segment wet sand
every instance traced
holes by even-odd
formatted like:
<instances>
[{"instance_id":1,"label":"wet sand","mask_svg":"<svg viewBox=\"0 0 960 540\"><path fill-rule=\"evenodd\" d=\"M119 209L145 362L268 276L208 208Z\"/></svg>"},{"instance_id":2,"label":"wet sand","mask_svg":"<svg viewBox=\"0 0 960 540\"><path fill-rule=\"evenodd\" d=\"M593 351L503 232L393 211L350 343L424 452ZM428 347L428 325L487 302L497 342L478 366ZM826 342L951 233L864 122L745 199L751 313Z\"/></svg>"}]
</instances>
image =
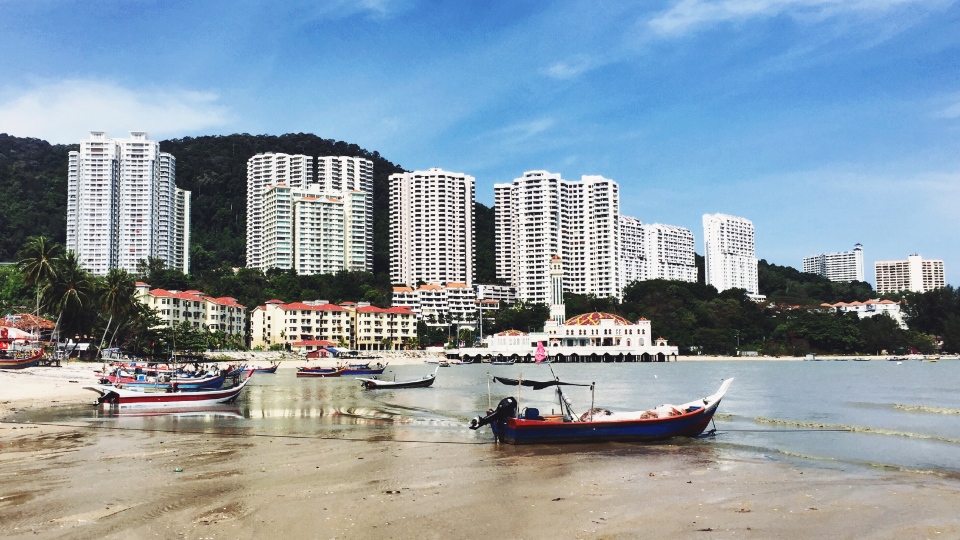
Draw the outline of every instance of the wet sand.
<instances>
[{"instance_id":1,"label":"wet sand","mask_svg":"<svg viewBox=\"0 0 960 540\"><path fill-rule=\"evenodd\" d=\"M443 443L277 437L119 430L0 422L0 536L7 538L763 538L960 538L960 480L896 471L800 467L718 449L707 442L648 445L619 444L527 447L497 446L487 437ZM0 373L0 401L10 401L0 418L17 416L9 410L38 404L26 398L9 399L12 384L22 385L31 375ZM58 405L91 401L92 392L81 390L76 399L63 397ZM400 426L394 432L397 439L414 437ZM364 437L361 427L349 435Z\"/></svg>"}]
</instances>

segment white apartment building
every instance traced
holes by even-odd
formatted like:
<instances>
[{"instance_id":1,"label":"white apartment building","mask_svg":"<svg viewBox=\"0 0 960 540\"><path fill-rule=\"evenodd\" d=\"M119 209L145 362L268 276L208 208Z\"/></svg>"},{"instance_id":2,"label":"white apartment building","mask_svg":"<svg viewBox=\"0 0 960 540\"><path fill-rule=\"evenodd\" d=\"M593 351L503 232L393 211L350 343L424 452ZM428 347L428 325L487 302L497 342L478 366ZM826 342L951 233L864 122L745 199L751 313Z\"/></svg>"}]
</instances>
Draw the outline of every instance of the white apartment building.
<instances>
[{"instance_id":1,"label":"white apartment building","mask_svg":"<svg viewBox=\"0 0 960 540\"><path fill-rule=\"evenodd\" d=\"M475 179L467 174L432 168L428 170L394 174L390 176L390 272L392 282L413 285L422 282L461 282L472 288L474 273L474 229Z\"/></svg>"},{"instance_id":2,"label":"white apartment building","mask_svg":"<svg viewBox=\"0 0 960 540\"><path fill-rule=\"evenodd\" d=\"M822 303L820 308L828 308L840 313L846 313L853 312L857 313L860 318L867 318L882 314L890 317L903 329L909 328L904 322L900 303L886 299L882 300L877 299L873 299L863 302L855 301L850 303L840 302L834 304Z\"/></svg>"},{"instance_id":3,"label":"white apartment building","mask_svg":"<svg viewBox=\"0 0 960 540\"><path fill-rule=\"evenodd\" d=\"M346 223L348 239L354 252L349 258L356 259L362 256L362 262L356 261L348 264L348 268L358 271L373 271L373 206L374 194L373 161L364 158L341 156L322 156L317 158L316 179L322 192L343 194L343 198L348 198L350 194L363 193L363 211L357 209L348 214L350 221Z\"/></svg>"},{"instance_id":4,"label":"white apartment building","mask_svg":"<svg viewBox=\"0 0 960 540\"><path fill-rule=\"evenodd\" d=\"M295 269L299 275L309 275L321 273L334 273L344 270L362 271L366 266L366 238L365 234L366 194L361 192L322 192L319 184L311 184L303 188L292 188L281 184L269 188L262 198L262 219L263 227L262 260L265 268Z\"/></svg>"},{"instance_id":5,"label":"white apartment building","mask_svg":"<svg viewBox=\"0 0 960 540\"><path fill-rule=\"evenodd\" d=\"M246 324L246 308L238 303L234 298L226 297L218 298L207 296L197 290L181 291L173 291L161 289L151 289L148 283L136 282L136 297L139 302L153 309L165 326L173 327L185 322L195 328L210 331L220 330L229 335L244 336Z\"/></svg>"},{"instance_id":6,"label":"white apartment building","mask_svg":"<svg viewBox=\"0 0 960 540\"><path fill-rule=\"evenodd\" d=\"M480 308L489 311L499 309L499 300L478 300L476 289L467 286L463 283L449 282L445 284L423 284L415 290L406 286L394 287L391 306L405 308L416 314L417 320L422 320L430 326L445 326L451 324L458 324L462 326L476 326Z\"/></svg>"},{"instance_id":7,"label":"white apartment building","mask_svg":"<svg viewBox=\"0 0 960 540\"><path fill-rule=\"evenodd\" d=\"M625 287L636 281L641 281L649 279L647 266L645 234L642 222L637 218L626 216L619 216L621 242L620 263L621 283Z\"/></svg>"},{"instance_id":8,"label":"white apartment building","mask_svg":"<svg viewBox=\"0 0 960 540\"><path fill-rule=\"evenodd\" d=\"M583 176L580 181L564 181L559 174L541 170L527 172L509 184L495 184L496 254L497 277L508 281L516 288L518 300L550 304L550 261L556 254L563 258L565 291L580 294L593 294L599 297L619 297L621 290L618 258L620 233L619 216L619 187L615 181L599 176Z\"/></svg>"},{"instance_id":9,"label":"white apartment building","mask_svg":"<svg viewBox=\"0 0 960 540\"><path fill-rule=\"evenodd\" d=\"M313 181L313 159L302 155L290 156L283 154L259 154L248 160L248 214L247 265L265 270L269 268L294 269L300 274L334 273L340 271L372 271L372 199L373 193L372 162L362 158L338 157L318 157L318 181Z\"/></svg>"},{"instance_id":10,"label":"white apartment building","mask_svg":"<svg viewBox=\"0 0 960 540\"><path fill-rule=\"evenodd\" d=\"M174 258L174 268L180 269L184 274L188 274L190 265L190 232L191 192L177 188L176 193L175 218L175 228L173 252Z\"/></svg>"},{"instance_id":11,"label":"white apartment building","mask_svg":"<svg viewBox=\"0 0 960 540\"><path fill-rule=\"evenodd\" d=\"M695 260L695 242L693 232L683 227L660 224L649 224L643 226L648 279L659 279L692 282L698 282L698 272Z\"/></svg>"},{"instance_id":12,"label":"white apartment building","mask_svg":"<svg viewBox=\"0 0 960 540\"><path fill-rule=\"evenodd\" d=\"M876 291L880 294L902 291L925 292L940 288L945 287L944 266L943 260L923 260L919 254L911 254L907 260L893 261L875 261Z\"/></svg>"},{"instance_id":13,"label":"white apartment building","mask_svg":"<svg viewBox=\"0 0 960 540\"><path fill-rule=\"evenodd\" d=\"M246 266L263 270L269 269L264 260L264 230L263 197L271 186L282 185L291 188L304 188L313 181L313 159L305 155L291 155L280 153L262 153L251 157L247 163L247 191Z\"/></svg>"},{"instance_id":14,"label":"white apartment building","mask_svg":"<svg viewBox=\"0 0 960 540\"><path fill-rule=\"evenodd\" d=\"M803 258L803 272L821 275L832 281L842 282L857 281L864 281L863 251L862 244L857 243L852 251L846 252L826 253Z\"/></svg>"},{"instance_id":15,"label":"white apartment building","mask_svg":"<svg viewBox=\"0 0 960 540\"><path fill-rule=\"evenodd\" d=\"M105 275L111 268L121 268L134 273L138 263L151 257L163 260L167 267L189 271L189 193L175 187L176 161L172 155L160 151L158 142L149 140L146 132L131 132L129 138L111 140L103 131L91 131L89 139L80 142L80 150L69 152L66 248L77 253L83 267L95 275Z\"/></svg>"},{"instance_id":16,"label":"white apartment building","mask_svg":"<svg viewBox=\"0 0 960 540\"><path fill-rule=\"evenodd\" d=\"M753 222L745 218L721 214L705 214L703 218L705 249L705 278L706 284L715 286L719 292L732 288L741 288L746 290L748 294L755 296L759 294L757 269L758 261L755 255Z\"/></svg>"},{"instance_id":17,"label":"white apartment building","mask_svg":"<svg viewBox=\"0 0 960 540\"><path fill-rule=\"evenodd\" d=\"M688 229L682 227L659 224L643 224L636 218L620 215L621 245L620 262L621 282L624 287L636 281L659 279L695 282L699 279L695 259L695 243L693 233Z\"/></svg>"},{"instance_id":18,"label":"white apartment building","mask_svg":"<svg viewBox=\"0 0 960 540\"><path fill-rule=\"evenodd\" d=\"M510 285L488 284L474 284L477 299L481 301L488 300L496 301L499 305L500 301L507 304L512 304L516 302L517 296L516 289Z\"/></svg>"}]
</instances>

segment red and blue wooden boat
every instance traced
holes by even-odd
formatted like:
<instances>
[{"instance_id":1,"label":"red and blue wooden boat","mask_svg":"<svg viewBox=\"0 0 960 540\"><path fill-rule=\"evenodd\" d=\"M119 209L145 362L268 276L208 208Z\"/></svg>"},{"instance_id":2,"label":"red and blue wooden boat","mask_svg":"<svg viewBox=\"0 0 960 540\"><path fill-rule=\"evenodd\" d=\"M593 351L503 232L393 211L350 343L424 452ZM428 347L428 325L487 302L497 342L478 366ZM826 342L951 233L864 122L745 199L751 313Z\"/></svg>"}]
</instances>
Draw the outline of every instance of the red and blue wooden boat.
<instances>
[{"instance_id":1,"label":"red and blue wooden boat","mask_svg":"<svg viewBox=\"0 0 960 540\"><path fill-rule=\"evenodd\" d=\"M339 377L343 374L343 369L339 367L330 368L312 367L298 367L296 375L298 377Z\"/></svg>"},{"instance_id":2,"label":"red and blue wooden boat","mask_svg":"<svg viewBox=\"0 0 960 540\"><path fill-rule=\"evenodd\" d=\"M489 424L497 441L513 444L558 443L578 443L624 441L650 442L668 439L679 436L696 437L702 434L712 420L719 404L732 382L732 378L724 381L715 394L677 406L664 406L670 411L666 414L657 413L661 408L646 411L624 412L613 412L602 409L592 409L579 416L572 413L569 402L560 390L559 385L571 384L554 381L540 383L532 381L509 381L537 389L556 385L563 415L541 415L538 410L530 407L518 412L517 400L511 396L500 401L496 409L487 411L487 416L474 418L469 427L474 430Z\"/></svg>"},{"instance_id":3,"label":"red and blue wooden boat","mask_svg":"<svg viewBox=\"0 0 960 540\"><path fill-rule=\"evenodd\" d=\"M173 391L169 389L165 391L148 388L131 388L102 385L89 386L84 388L101 394L96 403L107 406L128 407L205 407L221 403L230 403L235 401L254 373L250 369L243 381L231 388L211 390L181 390Z\"/></svg>"},{"instance_id":4,"label":"red and blue wooden boat","mask_svg":"<svg viewBox=\"0 0 960 540\"><path fill-rule=\"evenodd\" d=\"M44 353L41 349L31 355L20 358L12 357L0 357L0 369L22 369L35 366L43 359Z\"/></svg>"},{"instance_id":5,"label":"red and blue wooden boat","mask_svg":"<svg viewBox=\"0 0 960 540\"><path fill-rule=\"evenodd\" d=\"M114 374L101 377L99 383L121 385L125 387L137 387L166 389L175 387L184 390L211 389L221 388L226 380L230 375L225 371L218 375L212 375L197 377L184 377L180 376L168 377L147 376L127 373L120 371Z\"/></svg>"}]
</instances>

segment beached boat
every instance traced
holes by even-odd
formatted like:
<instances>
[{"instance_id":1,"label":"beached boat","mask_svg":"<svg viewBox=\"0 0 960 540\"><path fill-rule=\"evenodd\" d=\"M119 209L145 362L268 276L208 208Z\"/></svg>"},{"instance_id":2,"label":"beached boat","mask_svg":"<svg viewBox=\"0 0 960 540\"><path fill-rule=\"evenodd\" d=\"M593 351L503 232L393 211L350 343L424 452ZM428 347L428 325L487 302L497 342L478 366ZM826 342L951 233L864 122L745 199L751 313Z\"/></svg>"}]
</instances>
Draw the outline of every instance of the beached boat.
<instances>
[{"instance_id":1,"label":"beached boat","mask_svg":"<svg viewBox=\"0 0 960 540\"><path fill-rule=\"evenodd\" d=\"M298 367L296 375L298 377L339 377L343 374L343 370L339 367L332 368L308 367Z\"/></svg>"},{"instance_id":2,"label":"beached boat","mask_svg":"<svg viewBox=\"0 0 960 540\"><path fill-rule=\"evenodd\" d=\"M369 389L390 389L429 387L436 381L438 367L434 372L417 379L411 379L399 381L395 380L385 380L374 378L357 378L361 383L362 387Z\"/></svg>"},{"instance_id":3,"label":"beached boat","mask_svg":"<svg viewBox=\"0 0 960 540\"><path fill-rule=\"evenodd\" d=\"M20 369L37 366L44 357L44 351L40 350L29 356L24 356L19 358L15 357L0 356L0 369Z\"/></svg>"},{"instance_id":4,"label":"beached boat","mask_svg":"<svg viewBox=\"0 0 960 540\"><path fill-rule=\"evenodd\" d=\"M470 428L475 430L485 425L490 425L496 440L512 444L629 441L658 441L680 436L695 437L701 435L712 420L719 404L734 379L726 379L715 394L677 406L665 405L650 410L627 412L612 412L605 409L593 408L578 416L573 412L569 401L559 388L564 385L589 386L593 391L593 385L578 384L555 381L521 381L494 377L501 383L530 387L536 390L555 386L560 403L562 415L541 415L537 409L530 407L520 410L516 398L510 397L502 399L496 409L487 411L486 416L479 416L471 421Z\"/></svg>"},{"instance_id":5,"label":"beached boat","mask_svg":"<svg viewBox=\"0 0 960 540\"><path fill-rule=\"evenodd\" d=\"M101 394L96 403L107 406L134 407L204 407L221 403L231 403L237 398L254 373L250 369L243 381L231 388L211 390L173 390L159 391L149 388L131 388L102 385L83 387Z\"/></svg>"},{"instance_id":6,"label":"beached boat","mask_svg":"<svg viewBox=\"0 0 960 540\"><path fill-rule=\"evenodd\" d=\"M340 366L343 375L378 375L383 373L387 364L382 364L378 363L376 367L370 367L368 363L365 367L354 367L350 365L344 366Z\"/></svg>"},{"instance_id":7,"label":"beached boat","mask_svg":"<svg viewBox=\"0 0 960 540\"><path fill-rule=\"evenodd\" d=\"M276 371L279 365L279 362L277 362L266 368L259 367L261 368L255 368L254 371L256 373L262 373L275 374Z\"/></svg>"},{"instance_id":8,"label":"beached boat","mask_svg":"<svg viewBox=\"0 0 960 540\"><path fill-rule=\"evenodd\" d=\"M119 369L112 374L102 376L99 381L102 384L120 385L124 387L137 387L167 389L193 390L206 389L216 389L222 387L227 378L238 375L225 370L218 374L209 374L198 376L147 375L127 372Z\"/></svg>"}]
</instances>

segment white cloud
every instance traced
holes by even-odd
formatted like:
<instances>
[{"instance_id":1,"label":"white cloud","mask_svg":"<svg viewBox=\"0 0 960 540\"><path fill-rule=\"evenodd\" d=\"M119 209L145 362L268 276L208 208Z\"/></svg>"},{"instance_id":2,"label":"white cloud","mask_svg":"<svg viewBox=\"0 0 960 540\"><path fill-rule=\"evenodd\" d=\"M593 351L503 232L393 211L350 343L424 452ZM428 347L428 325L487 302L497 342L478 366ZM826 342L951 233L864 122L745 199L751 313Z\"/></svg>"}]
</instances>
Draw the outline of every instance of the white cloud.
<instances>
[{"instance_id":1,"label":"white cloud","mask_svg":"<svg viewBox=\"0 0 960 540\"><path fill-rule=\"evenodd\" d=\"M939 112L937 116L944 118L951 119L960 118L960 101L957 102L943 109Z\"/></svg>"},{"instance_id":2,"label":"white cloud","mask_svg":"<svg viewBox=\"0 0 960 540\"><path fill-rule=\"evenodd\" d=\"M218 103L219 97L216 93L177 89L145 88L127 88L113 82L77 79L52 82L44 81L24 89L3 89L3 97L0 101L0 132L18 136L39 138L54 143L74 143L86 137L91 130L102 130L113 136L124 136L131 130L147 131L153 139L157 139L179 136L226 124L231 118L230 110Z\"/></svg>"},{"instance_id":3,"label":"white cloud","mask_svg":"<svg viewBox=\"0 0 960 540\"><path fill-rule=\"evenodd\" d=\"M647 22L650 29L656 34L662 37L674 37L683 35L702 27L718 23L734 23L756 18L769 18L784 14L803 20L821 20L843 13L857 12L864 14L872 14L887 11L896 7L911 4L924 4L935 6L943 5L946 0L722 0L718 1L698 0L679 0L672 7Z\"/></svg>"},{"instance_id":4,"label":"white cloud","mask_svg":"<svg viewBox=\"0 0 960 540\"><path fill-rule=\"evenodd\" d=\"M539 118L536 119L511 125L497 130L491 133L491 136L508 140L512 142L520 142L529 139L546 131L555 125L555 121L551 118Z\"/></svg>"},{"instance_id":5,"label":"white cloud","mask_svg":"<svg viewBox=\"0 0 960 540\"><path fill-rule=\"evenodd\" d=\"M597 67L597 63L586 56L582 55L577 55L565 61L556 62L543 70L543 73L552 78L564 80L575 78L581 74Z\"/></svg>"}]
</instances>

